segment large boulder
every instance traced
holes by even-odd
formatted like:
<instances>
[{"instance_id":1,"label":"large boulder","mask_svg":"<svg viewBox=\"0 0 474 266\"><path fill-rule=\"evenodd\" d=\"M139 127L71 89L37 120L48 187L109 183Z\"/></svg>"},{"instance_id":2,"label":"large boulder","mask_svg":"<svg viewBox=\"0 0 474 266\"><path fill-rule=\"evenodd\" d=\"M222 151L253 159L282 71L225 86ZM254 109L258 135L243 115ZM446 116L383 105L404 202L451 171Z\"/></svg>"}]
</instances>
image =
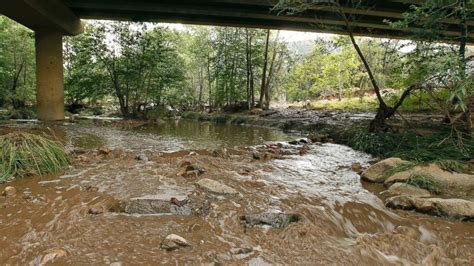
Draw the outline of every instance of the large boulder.
<instances>
[{"instance_id":1,"label":"large boulder","mask_svg":"<svg viewBox=\"0 0 474 266\"><path fill-rule=\"evenodd\" d=\"M180 215L184 216L192 214L192 208L190 203L186 196L187 195L147 195L149 196L140 197L122 201L121 204L124 212L130 214L169 214Z\"/></svg>"},{"instance_id":2,"label":"large boulder","mask_svg":"<svg viewBox=\"0 0 474 266\"><path fill-rule=\"evenodd\" d=\"M409 170L397 173L389 177L384 181L386 185L389 185L398 182L407 182L408 179L415 174L423 176L430 179L437 184L441 193L449 194L462 195L470 195L474 194L474 175L470 174L462 173L451 172L443 170L436 164L429 164L427 165L422 165L414 167Z\"/></svg>"},{"instance_id":3,"label":"large boulder","mask_svg":"<svg viewBox=\"0 0 474 266\"><path fill-rule=\"evenodd\" d=\"M430 197L431 195L429 191L424 189L419 188L405 183L396 183L391 185L388 189L381 193L385 196L391 197L395 196L404 195L416 197Z\"/></svg>"},{"instance_id":4,"label":"large boulder","mask_svg":"<svg viewBox=\"0 0 474 266\"><path fill-rule=\"evenodd\" d=\"M404 209L414 209L420 212L429 214L434 215L464 220L474 220L474 202L472 201L461 199L453 199L431 198L422 198L407 196L396 196L386 199L386 206L393 208Z\"/></svg>"},{"instance_id":5,"label":"large boulder","mask_svg":"<svg viewBox=\"0 0 474 266\"><path fill-rule=\"evenodd\" d=\"M199 187L209 192L216 194L232 194L234 195L239 193L235 190L235 189L228 186L212 179L205 178L200 180L195 184Z\"/></svg>"},{"instance_id":6,"label":"large boulder","mask_svg":"<svg viewBox=\"0 0 474 266\"><path fill-rule=\"evenodd\" d=\"M390 174L390 170L391 170L395 167L399 166L403 164L409 163L410 162L400 159L401 158L391 157L393 158L388 158L377 163L369 167L369 168L362 172L362 175L361 175L363 179L371 182L382 183L388 178Z\"/></svg>"}]
</instances>

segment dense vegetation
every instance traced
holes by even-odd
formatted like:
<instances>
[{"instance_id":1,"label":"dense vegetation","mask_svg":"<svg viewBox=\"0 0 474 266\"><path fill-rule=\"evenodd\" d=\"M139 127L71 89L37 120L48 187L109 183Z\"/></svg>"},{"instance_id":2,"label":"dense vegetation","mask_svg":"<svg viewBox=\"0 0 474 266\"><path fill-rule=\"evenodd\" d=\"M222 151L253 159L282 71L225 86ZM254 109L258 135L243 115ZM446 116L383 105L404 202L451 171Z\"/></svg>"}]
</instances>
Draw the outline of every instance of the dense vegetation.
<instances>
[{"instance_id":1,"label":"dense vegetation","mask_svg":"<svg viewBox=\"0 0 474 266\"><path fill-rule=\"evenodd\" d=\"M368 130L373 132L391 130L385 121L396 114L405 105L414 105L444 113L447 123L453 126L454 135L460 138L463 132L473 130L471 115L474 82L471 57L466 52L466 29L447 44L435 42L443 37L442 18L455 15L461 18L461 28L467 28L466 22L474 17L472 9L464 0L445 6L445 1L427 1L407 12L402 20L386 23L395 29L415 25L421 30L413 32L413 42L364 38L355 38L352 32L352 18L339 11L338 1L329 5L346 22L341 29L347 31L347 36L317 39L309 55L298 56L280 37L277 31L239 28L187 26L178 31L154 24L123 22L88 22L85 33L75 37L66 37L64 47L66 104L69 111L75 113L86 107L93 107L93 113L100 114L102 106L116 106L123 117L146 117L153 113L160 113L164 106L181 110L198 109L233 111L258 107L268 109L271 101L302 101L328 99L333 100L366 102L378 111ZM0 105L17 110L25 110L34 105L34 64L33 33L5 18L0 16ZM317 2L279 0L275 8L281 12L296 13L325 4ZM17 118L27 116L29 112L20 112Z\"/></svg>"}]
</instances>

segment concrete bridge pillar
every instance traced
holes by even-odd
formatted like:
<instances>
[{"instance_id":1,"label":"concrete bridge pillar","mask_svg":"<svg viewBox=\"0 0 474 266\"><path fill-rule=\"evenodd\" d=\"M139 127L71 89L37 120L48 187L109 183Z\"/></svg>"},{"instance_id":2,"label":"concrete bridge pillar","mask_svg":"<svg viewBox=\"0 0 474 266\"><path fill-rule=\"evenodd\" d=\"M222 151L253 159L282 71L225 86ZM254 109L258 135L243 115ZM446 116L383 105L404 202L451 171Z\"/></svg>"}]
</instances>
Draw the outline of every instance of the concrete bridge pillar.
<instances>
[{"instance_id":1,"label":"concrete bridge pillar","mask_svg":"<svg viewBox=\"0 0 474 266\"><path fill-rule=\"evenodd\" d=\"M35 30L35 37L36 61L36 84L37 92L36 96L37 102L37 114L38 120L45 121L53 121L64 120L64 94L63 71L63 59L62 40L63 34L57 31L51 30Z\"/></svg>"}]
</instances>

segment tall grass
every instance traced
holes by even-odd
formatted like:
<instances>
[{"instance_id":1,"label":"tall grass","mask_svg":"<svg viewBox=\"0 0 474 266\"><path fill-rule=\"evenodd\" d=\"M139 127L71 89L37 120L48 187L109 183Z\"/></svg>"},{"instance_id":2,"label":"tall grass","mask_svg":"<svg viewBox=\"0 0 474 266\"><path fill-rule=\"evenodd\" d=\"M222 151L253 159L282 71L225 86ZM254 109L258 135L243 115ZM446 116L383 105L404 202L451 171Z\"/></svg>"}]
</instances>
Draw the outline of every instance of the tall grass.
<instances>
[{"instance_id":1,"label":"tall grass","mask_svg":"<svg viewBox=\"0 0 474 266\"><path fill-rule=\"evenodd\" d=\"M435 194L439 194L441 191L441 185L437 182L434 180L432 176L428 174L418 173L414 173L408 178L406 183L415 186L419 188L425 189Z\"/></svg>"},{"instance_id":2,"label":"tall grass","mask_svg":"<svg viewBox=\"0 0 474 266\"><path fill-rule=\"evenodd\" d=\"M369 133L363 128L361 129L353 129L342 132L342 142L358 150L364 151L376 156L387 157L399 157L403 159L418 162L430 162L442 160L461 161L466 161L472 158L474 150L474 138L466 135L464 141L464 147L460 148L456 145L456 141L451 138L445 138L449 133L444 129L426 136L419 136L413 132L399 133L384 132L380 133Z\"/></svg>"},{"instance_id":3,"label":"tall grass","mask_svg":"<svg viewBox=\"0 0 474 266\"><path fill-rule=\"evenodd\" d=\"M21 177L31 175L44 175L52 173L56 173L64 169L69 163L69 159L62 144L42 136L21 132L15 132L0 136L0 180L3 180L15 177Z\"/></svg>"}]
</instances>

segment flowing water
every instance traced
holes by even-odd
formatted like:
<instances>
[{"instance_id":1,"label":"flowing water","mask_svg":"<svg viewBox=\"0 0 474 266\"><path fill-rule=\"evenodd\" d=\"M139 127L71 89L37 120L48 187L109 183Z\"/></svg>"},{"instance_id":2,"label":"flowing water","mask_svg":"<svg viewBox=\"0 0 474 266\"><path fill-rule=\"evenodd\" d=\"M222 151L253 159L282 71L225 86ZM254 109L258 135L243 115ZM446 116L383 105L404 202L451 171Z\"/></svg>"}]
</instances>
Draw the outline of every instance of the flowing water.
<instances>
[{"instance_id":1,"label":"flowing water","mask_svg":"<svg viewBox=\"0 0 474 266\"><path fill-rule=\"evenodd\" d=\"M38 264L50 254L64 252L52 262L58 264L142 265L163 264L243 264L256 265L277 264L406 265L415 264L438 265L474 265L474 223L453 221L411 212L387 209L377 194L384 188L378 185L361 183L359 176L351 170L351 163L358 162L367 167L374 158L368 155L337 144L309 144L307 153L298 154L301 145L279 145L285 155L266 160L255 160L253 154L258 150L274 147L273 143L291 140L297 137L272 129L210 124L187 121L172 121L159 126L100 126L90 123L50 126L28 123L0 126L0 132L23 130L52 132L66 143L71 150L81 150L81 155L74 155L73 165L61 175L22 178L0 185L0 192L6 186L13 186L18 190L17 197L0 198L0 264ZM174 195L188 196L201 206L190 216L164 215L144 215L107 212L95 215L89 213L90 206L109 206L118 201L139 197L155 197L170 198ZM274 228L267 225L250 227L241 220L241 216L263 212L296 214L302 219L283 228ZM216 196L196 188L196 181L203 178L216 180L237 190L238 194ZM172 251L165 251L159 246L168 234L176 234L185 238L191 245ZM183 159L204 168L205 173L196 178L184 178L178 174ZM106 156L93 151L102 146L115 150ZM148 161L135 161L135 154L147 154Z\"/></svg>"}]
</instances>

